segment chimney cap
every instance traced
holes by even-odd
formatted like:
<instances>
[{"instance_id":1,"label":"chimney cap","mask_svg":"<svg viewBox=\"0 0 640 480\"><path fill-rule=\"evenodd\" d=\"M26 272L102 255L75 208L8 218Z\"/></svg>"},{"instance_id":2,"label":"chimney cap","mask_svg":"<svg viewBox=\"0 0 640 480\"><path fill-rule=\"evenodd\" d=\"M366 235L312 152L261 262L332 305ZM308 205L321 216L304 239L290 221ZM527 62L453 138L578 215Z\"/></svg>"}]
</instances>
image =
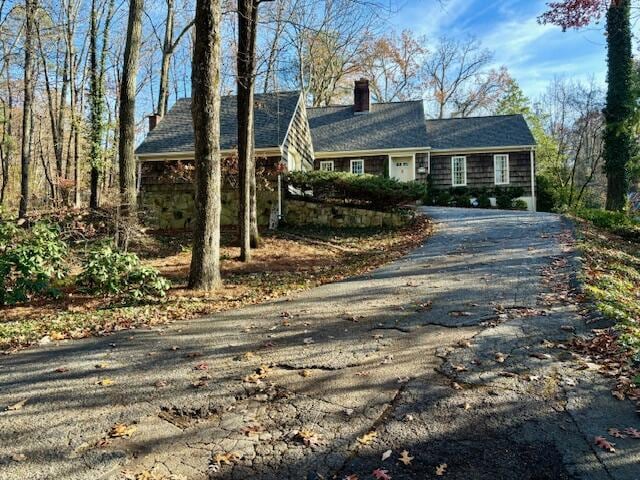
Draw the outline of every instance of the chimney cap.
<instances>
[{"instance_id":1,"label":"chimney cap","mask_svg":"<svg viewBox=\"0 0 640 480\"><path fill-rule=\"evenodd\" d=\"M148 115L149 128L149 132L155 129L157 125L160 121L163 118L157 113L153 113L150 115Z\"/></svg>"}]
</instances>

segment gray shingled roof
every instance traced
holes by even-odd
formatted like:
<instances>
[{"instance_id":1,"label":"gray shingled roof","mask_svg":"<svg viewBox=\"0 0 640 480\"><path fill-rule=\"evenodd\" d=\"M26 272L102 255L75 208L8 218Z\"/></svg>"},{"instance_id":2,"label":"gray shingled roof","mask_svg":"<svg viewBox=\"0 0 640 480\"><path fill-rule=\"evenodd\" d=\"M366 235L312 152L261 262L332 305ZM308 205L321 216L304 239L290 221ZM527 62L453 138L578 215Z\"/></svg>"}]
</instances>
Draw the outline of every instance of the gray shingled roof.
<instances>
[{"instance_id":1,"label":"gray shingled roof","mask_svg":"<svg viewBox=\"0 0 640 480\"><path fill-rule=\"evenodd\" d=\"M535 141L527 124L522 115L508 115L504 116L474 117L433 120L426 120L426 126L430 147L435 150L448 149L459 149L535 145Z\"/></svg>"},{"instance_id":2,"label":"gray shingled roof","mask_svg":"<svg viewBox=\"0 0 640 480\"><path fill-rule=\"evenodd\" d=\"M194 139L191 112L191 98L184 98L177 101L154 130L150 132L145 139L136 150L136 154L150 154L176 152L194 152ZM255 96L255 148L266 148L277 147L281 145L295 110L300 94L299 92L281 92L277 94L259 94ZM224 96L221 100L220 145L221 149L231 149L237 147L236 96Z\"/></svg>"},{"instance_id":3,"label":"gray shingled roof","mask_svg":"<svg viewBox=\"0 0 640 480\"><path fill-rule=\"evenodd\" d=\"M352 105L307 108L313 143L315 152L374 150L402 148L425 148L429 146L424 123L423 101L411 101L406 102L372 104L370 112L365 114L354 114Z\"/></svg>"}]
</instances>

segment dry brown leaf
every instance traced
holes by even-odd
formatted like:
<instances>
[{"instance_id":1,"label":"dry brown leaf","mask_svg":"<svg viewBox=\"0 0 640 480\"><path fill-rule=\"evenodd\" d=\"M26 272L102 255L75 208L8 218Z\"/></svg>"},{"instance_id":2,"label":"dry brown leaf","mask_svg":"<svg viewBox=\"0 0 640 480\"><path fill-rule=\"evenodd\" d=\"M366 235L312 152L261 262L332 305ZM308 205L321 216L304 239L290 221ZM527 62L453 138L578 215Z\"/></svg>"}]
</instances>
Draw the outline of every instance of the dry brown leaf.
<instances>
[{"instance_id":1,"label":"dry brown leaf","mask_svg":"<svg viewBox=\"0 0 640 480\"><path fill-rule=\"evenodd\" d=\"M437 466L435 472L436 476L444 476L448 467L449 466L445 463L444 463Z\"/></svg>"},{"instance_id":2,"label":"dry brown leaf","mask_svg":"<svg viewBox=\"0 0 640 480\"><path fill-rule=\"evenodd\" d=\"M392 454L392 450L390 449L386 451L382 454L381 461L383 462L387 460Z\"/></svg>"},{"instance_id":3,"label":"dry brown leaf","mask_svg":"<svg viewBox=\"0 0 640 480\"><path fill-rule=\"evenodd\" d=\"M302 429L296 434L303 442L305 446L315 446L321 444L321 436L315 432L311 429Z\"/></svg>"},{"instance_id":4,"label":"dry brown leaf","mask_svg":"<svg viewBox=\"0 0 640 480\"><path fill-rule=\"evenodd\" d=\"M28 401L28 399L24 399L24 400L18 402L14 404L7 407L6 406L6 410L10 411L14 411L21 410Z\"/></svg>"},{"instance_id":5,"label":"dry brown leaf","mask_svg":"<svg viewBox=\"0 0 640 480\"><path fill-rule=\"evenodd\" d=\"M136 427L121 423L117 423L109 430L109 436L113 438L126 437L131 437L134 432L136 431Z\"/></svg>"},{"instance_id":6,"label":"dry brown leaf","mask_svg":"<svg viewBox=\"0 0 640 480\"><path fill-rule=\"evenodd\" d=\"M108 378L106 378L97 382L97 385L104 386L110 386L114 384L115 383L112 379Z\"/></svg>"},{"instance_id":7,"label":"dry brown leaf","mask_svg":"<svg viewBox=\"0 0 640 480\"><path fill-rule=\"evenodd\" d=\"M369 445L376 439L378 434L374 431L372 431L367 433L362 436L357 438L358 442L364 445Z\"/></svg>"},{"instance_id":8,"label":"dry brown leaf","mask_svg":"<svg viewBox=\"0 0 640 480\"><path fill-rule=\"evenodd\" d=\"M595 445L610 453L615 453L615 443L610 442L603 437L601 436L596 436L594 440Z\"/></svg>"},{"instance_id":9,"label":"dry brown leaf","mask_svg":"<svg viewBox=\"0 0 640 480\"><path fill-rule=\"evenodd\" d=\"M26 455L22 453L15 453L11 455L11 459L16 462L21 462L26 460Z\"/></svg>"},{"instance_id":10,"label":"dry brown leaf","mask_svg":"<svg viewBox=\"0 0 640 480\"><path fill-rule=\"evenodd\" d=\"M223 464L230 465L241 458L241 454L237 452L218 452L214 454L213 461L219 466Z\"/></svg>"},{"instance_id":11,"label":"dry brown leaf","mask_svg":"<svg viewBox=\"0 0 640 480\"><path fill-rule=\"evenodd\" d=\"M410 456L408 451L407 450L403 450L400 455L399 460L401 462L405 465L410 465L412 461L415 458Z\"/></svg>"}]
</instances>

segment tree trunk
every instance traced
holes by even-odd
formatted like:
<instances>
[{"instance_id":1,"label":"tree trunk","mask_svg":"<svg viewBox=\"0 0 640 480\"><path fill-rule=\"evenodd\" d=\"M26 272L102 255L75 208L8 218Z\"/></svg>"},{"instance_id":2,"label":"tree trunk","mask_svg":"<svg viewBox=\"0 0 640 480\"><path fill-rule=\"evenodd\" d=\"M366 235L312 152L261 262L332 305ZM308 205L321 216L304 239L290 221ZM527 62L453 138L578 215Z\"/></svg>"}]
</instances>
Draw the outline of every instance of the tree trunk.
<instances>
[{"instance_id":1,"label":"tree trunk","mask_svg":"<svg viewBox=\"0 0 640 480\"><path fill-rule=\"evenodd\" d=\"M173 50L172 46L173 40L174 18L174 0L167 0L167 10L165 32L162 54L162 60L160 74L160 80L158 102L156 112L161 118L165 115L168 105L168 100L169 92L168 88L169 78L169 70L170 62Z\"/></svg>"},{"instance_id":2,"label":"tree trunk","mask_svg":"<svg viewBox=\"0 0 640 480\"><path fill-rule=\"evenodd\" d=\"M24 71L24 87L21 156L21 195L19 207L19 218L24 218L27 214L29 202L29 171L31 160L32 118L33 114L32 110L34 83L33 76L33 66L34 40L37 5L37 0L25 0L25 35L24 46L25 50Z\"/></svg>"},{"instance_id":3,"label":"tree trunk","mask_svg":"<svg viewBox=\"0 0 640 480\"><path fill-rule=\"evenodd\" d=\"M632 85L632 73L633 67L630 19L630 0L620 0L616 2L612 2L607 15L608 73L607 105L604 112L606 123L604 138L604 147L605 169L607 176L607 195L606 210L622 211L625 207L628 184L627 179L627 167L630 161L633 141L631 135L629 121L632 115L633 104Z\"/></svg>"},{"instance_id":4,"label":"tree trunk","mask_svg":"<svg viewBox=\"0 0 640 480\"><path fill-rule=\"evenodd\" d=\"M252 136L253 128L254 70L255 40L257 3L253 0L238 0L238 41L237 64L237 121L239 193L239 210L238 214L240 245L240 260L248 263L251 259L251 178L253 158Z\"/></svg>"},{"instance_id":5,"label":"tree trunk","mask_svg":"<svg viewBox=\"0 0 640 480\"><path fill-rule=\"evenodd\" d=\"M190 270L189 287L193 289L212 290L220 286L220 224L221 202L221 175L219 134L220 106L221 20L220 0L196 0L195 39L192 68L192 113L194 130L196 195L195 199L196 217L194 228L194 242Z\"/></svg>"},{"instance_id":6,"label":"tree trunk","mask_svg":"<svg viewBox=\"0 0 640 480\"><path fill-rule=\"evenodd\" d=\"M141 37L141 18L144 4L144 0L130 0L129 16L125 49L119 112L120 116L119 125L119 150L120 200L122 217L131 221L136 211L136 168L134 151L135 133L135 108L136 78L138 69Z\"/></svg>"}]
</instances>

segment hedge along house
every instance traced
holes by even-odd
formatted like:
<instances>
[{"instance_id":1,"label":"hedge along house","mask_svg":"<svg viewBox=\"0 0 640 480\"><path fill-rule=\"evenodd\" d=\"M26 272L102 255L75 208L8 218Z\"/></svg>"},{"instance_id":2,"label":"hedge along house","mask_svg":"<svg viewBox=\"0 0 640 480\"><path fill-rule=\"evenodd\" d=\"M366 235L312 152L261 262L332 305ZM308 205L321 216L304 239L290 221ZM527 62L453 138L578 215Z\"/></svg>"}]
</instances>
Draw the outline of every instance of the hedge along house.
<instances>
[{"instance_id":1,"label":"hedge along house","mask_svg":"<svg viewBox=\"0 0 640 480\"><path fill-rule=\"evenodd\" d=\"M470 193L482 190L490 194L497 188L518 187L524 192L521 198L526 202L529 210L535 210L535 141L522 115L460 118L441 120L425 120L423 101L371 103L368 81L363 79L355 81L353 105L307 108L315 155L314 166L316 170L342 171L357 174L370 174L383 175L403 181L430 181L431 187L438 190L466 188ZM491 200L495 206L495 196Z\"/></svg>"},{"instance_id":2,"label":"hedge along house","mask_svg":"<svg viewBox=\"0 0 640 480\"><path fill-rule=\"evenodd\" d=\"M162 120L154 116L149 118L149 133L137 149L139 202L147 225L160 229L191 229L195 216L193 171L194 167L194 138L190 98L184 98L177 101ZM301 92L281 92L269 94L257 94L255 98L254 119L255 153L259 180L257 198L258 223L262 226L268 225L271 219L281 214L282 205L281 190L278 186L280 170L312 170L314 157L305 104ZM235 176L237 165L236 159L237 131L236 96L223 96L221 100L220 123L220 143L223 171L222 206L221 225L226 226L237 225L238 193Z\"/></svg>"}]
</instances>

